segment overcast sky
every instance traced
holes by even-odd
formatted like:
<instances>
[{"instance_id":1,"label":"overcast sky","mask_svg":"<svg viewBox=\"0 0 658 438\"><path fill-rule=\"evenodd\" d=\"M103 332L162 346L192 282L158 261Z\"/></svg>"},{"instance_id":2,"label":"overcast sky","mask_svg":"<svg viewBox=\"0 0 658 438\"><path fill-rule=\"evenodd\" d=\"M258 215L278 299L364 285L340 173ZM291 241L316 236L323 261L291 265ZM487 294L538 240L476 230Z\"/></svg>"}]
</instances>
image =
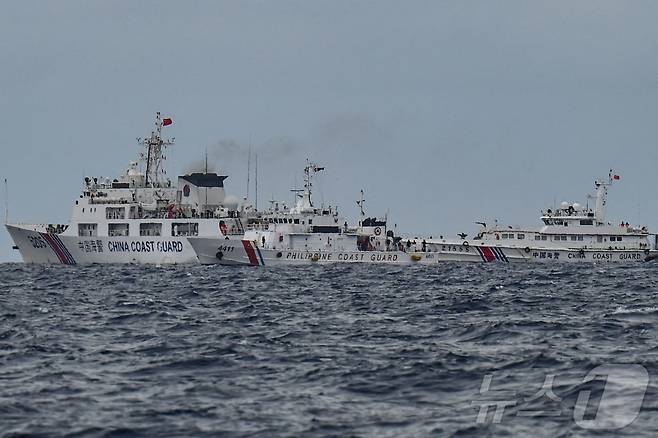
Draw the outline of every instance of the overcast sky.
<instances>
[{"instance_id":1,"label":"overcast sky","mask_svg":"<svg viewBox=\"0 0 658 438\"><path fill-rule=\"evenodd\" d=\"M167 133L177 138L167 160L171 176L195 168L208 148L212 165L228 175L227 192L243 197L246 192L246 149L250 141L259 155L259 204L272 197L291 201L289 189L301 179L301 169L307 156L327 166L316 195L354 219L359 190L364 188L370 215L388 213L401 230L424 235L475 233L475 220L497 218L509 224L537 224L539 209L563 200L584 202L595 178L613 167L622 178L610 192L609 219L642 223L658 231L658 1L629 1L306 1L24 1L4 2L0 16L0 178L8 178L11 221L67 222L84 175L117 176L138 153L135 137L148 135L156 110L175 119ZM4 229L0 234L0 261L19 260Z\"/></svg>"}]
</instances>

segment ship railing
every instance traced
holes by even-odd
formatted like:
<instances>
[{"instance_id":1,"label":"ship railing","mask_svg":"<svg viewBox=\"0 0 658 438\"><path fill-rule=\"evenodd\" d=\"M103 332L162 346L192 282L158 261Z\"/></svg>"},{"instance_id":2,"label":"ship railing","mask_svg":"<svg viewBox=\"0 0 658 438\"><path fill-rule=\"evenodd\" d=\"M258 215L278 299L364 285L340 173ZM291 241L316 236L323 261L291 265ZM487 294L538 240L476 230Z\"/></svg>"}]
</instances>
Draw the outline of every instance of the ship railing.
<instances>
[{"instance_id":1,"label":"ship railing","mask_svg":"<svg viewBox=\"0 0 658 438\"><path fill-rule=\"evenodd\" d=\"M16 227L25 229L38 232L48 232L48 227L52 226L52 224L29 223L23 222L15 222L13 223L8 223L8 225L14 226Z\"/></svg>"},{"instance_id":2,"label":"ship railing","mask_svg":"<svg viewBox=\"0 0 658 438\"><path fill-rule=\"evenodd\" d=\"M46 232L49 234L62 234L67 229L69 225L67 224L49 224L46 228Z\"/></svg>"},{"instance_id":3,"label":"ship railing","mask_svg":"<svg viewBox=\"0 0 658 438\"><path fill-rule=\"evenodd\" d=\"M108 205L127 204L132 202L126 199L119 199L121 200L114 199L90 198L90 199L89 203L95 205L107 204Z\"/></svg>"},{"instance_id":4,"label":"ship railing","mask_svg":"<svg viewBox=\"0 0 658 438\"><path fill-rule=\"evenodd\" d=\"M251 231L253 230L260 231L264 231L268 229L269 224L265 223L261 224L248 224L246 229Z\"/></svg>"}]
</instances>

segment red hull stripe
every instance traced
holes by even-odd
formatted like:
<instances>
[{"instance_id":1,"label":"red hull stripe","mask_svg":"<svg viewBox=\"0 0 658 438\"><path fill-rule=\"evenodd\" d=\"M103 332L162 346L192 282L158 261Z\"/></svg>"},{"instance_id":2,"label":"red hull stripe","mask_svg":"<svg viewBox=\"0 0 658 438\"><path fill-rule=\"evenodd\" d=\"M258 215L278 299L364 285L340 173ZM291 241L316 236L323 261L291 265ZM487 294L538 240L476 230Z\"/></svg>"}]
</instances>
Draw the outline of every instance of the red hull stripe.
<instances>
[{"instance_id":1,"label":"red hull stripe","mask_svg":"<svg viewBox=\"0 0 658 438\"><path fill-rule=\"evenodd\" d=\"M55 235L50 235L53 239L58 245L62 251L66 256L70 264L76 264L76 262L72 255L66 247L59 236Z\"/></svg>"},{"instance_id":2,"label":"red hull stripe","mask_svg":"<svg viewBox=\"0 0 658 438\"><path fill-rule=\"evenodd\" d=\"M48 244L53 251L57 256L61 263L66 264L68 264L68 260L64 254L54 241L50 235L44 233L40 233L42 237Z\"/></svg>"},{"instance_id":3,"label":"red hull stripe","mask_svg":"<svg viewBox=\"0 0 658 438\"><path fill-rule=\"evenodd\" d=\"M493 251L489 247L483 246L481 249L486 262L491 262L497 259Z\"/></svg>"},{"instance_id":4,"label":"red hull stripe","mask_svg":"<svg viewBox=\"0 0 658 438\"><path fill-rule=\"evenodd\" d=\"M243 245L248 257L251 264L255 266L259 266L259 264L258 259L252 246L250 241L246 240L242 240Z\"/></svg>"}]
</instances>

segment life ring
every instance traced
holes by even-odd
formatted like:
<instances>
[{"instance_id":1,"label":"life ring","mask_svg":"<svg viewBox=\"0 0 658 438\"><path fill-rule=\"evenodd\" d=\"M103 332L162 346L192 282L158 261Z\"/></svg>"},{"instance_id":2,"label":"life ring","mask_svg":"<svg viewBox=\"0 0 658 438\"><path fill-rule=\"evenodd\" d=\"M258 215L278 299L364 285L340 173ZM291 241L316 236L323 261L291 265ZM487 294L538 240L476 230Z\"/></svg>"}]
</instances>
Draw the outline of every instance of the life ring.
<instances>
[{"instance_id":1,"label":"life ring","mask_svg":"<svg viewBox=\"0 0 658 438\"><path fill-rule=\"evenodd\" d=\"M320 256L318 254L314 254L311 259L311 261L316 262L320 259Z\"/></svg>"},{"instance_id":2,"label":"life ring","mask_svg":"<svg viewBox=\"0 0 658 438\"><path fill-rule=\"evenodd\" d=\"M524 250L526 253L530 253L531 252L531 248L529 247L525 247Z\"/></svg>"},{"instance_id":3,"label":"life ring","mask_svg":"<svg viewBox=\"0 0 658 438\"><path fill-rule=\"evenodd\" d=\"M222 260L223 258L223 253L224 252L220 251L216 253L216 257L218 260Z\"/></svg>"},{"instance_id":4,"label":"life ring","mask_svg":"<svg viewBox=\"0 0 658 438\"><path fill-rule=\"evenodd\" d=\"M649 255L650 251L649 249L645 249L644 251L645 255Z\"/></svg>"},{"instance_id":5,"label":"life ring","mask_svg":"<svg viewBox=\"0 0 658 438\"><path fill-rule=\"evenodd\" d=\"M469 245L468 241L464 241L462 244L462 246L466 247L470 246Z\"/></svg>"},{"instance_id":6,"label":"life ring","mask_svg":"<svg viewBox=\"0 0 658 438\"><path fill-rule=\"evenodd\" d=\"M419 262L422 258L421 256L414 254L415 255L411 255L411 260L414 262Z\"/></svg>"},{"instance_id":7,"label":"life ring","mask_svg":"<svg viewBox=\"0 0 658 438\"><path fill-rule=\"evenodd\" d=\"M374 230L374 234L378 236L381 235L382 231L380 227L376 227Z\"/></svg>"},{"instance_id":8,"label":"life ring","mask_svg":"<svg viewBox=\"0 0 658 438\"><path fill-rule=\"evenodd\" d=\"M282 252L277 252L276 256L277 258L281 258L282 256Z\"/></svg>"}]
</instances>

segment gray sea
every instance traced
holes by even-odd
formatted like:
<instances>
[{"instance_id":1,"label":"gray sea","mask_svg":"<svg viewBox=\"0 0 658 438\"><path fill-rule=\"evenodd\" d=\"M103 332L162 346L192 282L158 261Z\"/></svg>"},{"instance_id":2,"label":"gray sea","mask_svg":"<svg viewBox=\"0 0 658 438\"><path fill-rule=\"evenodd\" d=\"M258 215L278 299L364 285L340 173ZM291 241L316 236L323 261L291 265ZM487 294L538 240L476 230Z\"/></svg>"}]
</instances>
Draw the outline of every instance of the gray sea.
<instances>
[{"instance_id":1,"label":"gray sea","mask_svg":"<svg viewBox=\"0 0 658 438\"><path fill-rule=\"evenodd\" d=\"M657 436L658 424L658 266L566 265L445 264L438 267L350 265L268 268L109 266L62 266L0 265L0 437L44 436L109 437L194 437L198 436L273 437L527 436L540 437L583 436Z\"/></svg>"}]
</instances>

